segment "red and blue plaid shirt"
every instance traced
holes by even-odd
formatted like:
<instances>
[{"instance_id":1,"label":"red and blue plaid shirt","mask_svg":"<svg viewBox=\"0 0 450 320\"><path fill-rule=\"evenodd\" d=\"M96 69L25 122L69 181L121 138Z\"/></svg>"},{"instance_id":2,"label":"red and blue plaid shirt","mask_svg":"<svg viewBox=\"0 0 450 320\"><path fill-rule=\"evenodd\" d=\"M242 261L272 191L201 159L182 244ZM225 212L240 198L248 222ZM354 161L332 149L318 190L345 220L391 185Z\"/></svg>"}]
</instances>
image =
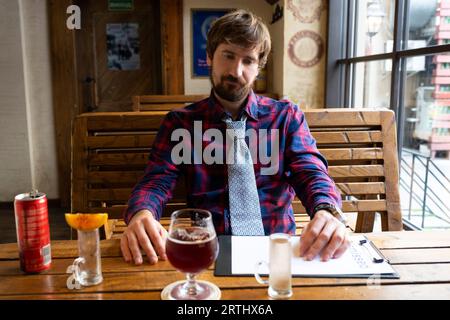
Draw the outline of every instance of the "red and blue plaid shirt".
<instances>
[{"instance_id":1,"label":"red and blue plaid shirt","mask_svg":"<svg viewBox=\"0 0 450 320\"><path fill-rule=\"evenodd\" d=\"M259 158L254 163L254 167L263 223L266 235L277 232L294 234L296 227L291 203L296 194L312 218L314 208L322 202L341 206L341 199L334 182L328 174L326 159L317 151L315 140L311 135L303 113L298 106L286 100L277 101L266 97L258 96L251 92L245 106L241 111L247 114L246 129L268 129L269 144L275 135L270 135L270 130L279 129L279 169L274 175L261 175L261 169L271 164L262 165ZM172 132L179 128L187 129L194 140L194 121L202 121L202 133L211 128L218 129L225 137L226 125L222 120L226 113L212 93L210 97L181 109L172 111L167 114L160 128L151 150L148 163L143 177L134 188L128 202L128 207L124 214L127 224L136 212L143 209L151 211L159 221L161 217L164 206L170 199L178 178L185 175L188 207L207 209L212 213L217 234L231 234L229 212L227 164L209 164L174 164L171 158L172 148L180 142L171 140ZM212 142L203 140L203 148ZM225 151L225 138L222 147ZM196 149L192 147L192 154Z\"/></svg>"}]
</instances>

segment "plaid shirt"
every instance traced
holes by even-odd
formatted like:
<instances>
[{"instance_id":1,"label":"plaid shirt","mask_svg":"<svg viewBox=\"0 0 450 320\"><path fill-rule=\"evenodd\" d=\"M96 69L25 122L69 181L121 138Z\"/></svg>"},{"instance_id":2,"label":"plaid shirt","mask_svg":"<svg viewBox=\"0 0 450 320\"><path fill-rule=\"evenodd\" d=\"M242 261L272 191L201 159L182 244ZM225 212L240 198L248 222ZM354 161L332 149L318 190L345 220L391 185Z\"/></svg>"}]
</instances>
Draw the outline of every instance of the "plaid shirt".
<instances>
[{"instance_id":1,"label":"plaid shirt","mask_svg":"<svg viewBox=\"0 0 450 320\"><path fill-rule=\"evenodd\" d=\"M241 111L247 114L246 129L267 129L268 145L273 137L270 133L271 129L279 129L279 169L274 175L261 175L261 168L269 167L270 163L265 165L261 164L260 159L254 160L254 167L263 223L266 235L277 232L282 232L294 234L296 227L291 203L296 193L309 214L312 218L314 207L321 203L328 203L341 206L341 197L328 173L326 160L317 150L315 140L311 135L303 113L297 105L285 100L277 101L266 97L258 96L251 92L245 106ZM212 213L217 234L231 234L230 223L226 164L194 164L174 164L171 158L172 148L180 142L171 140L172 132L178 128L186 128L194 139L194 121L202 121L202 133L211 128L218 129L225 137L226 125L222 120L226 113L212 93L210 97L181 109L172 111L167 114L160 128L151 150L148 163L143 177L134 188L128 202L128 207L123 216L127 223L138 210L147 209L153 213L156 219L160 219L164 206L171 197L178 178L184 174L186 183L187 199L187 207L207 209ZM210 142L202 138L203 150ZM192 158L195 149L191 141ZM221 146L225 150L225 138Z\"/></svg>"}]
</instances>

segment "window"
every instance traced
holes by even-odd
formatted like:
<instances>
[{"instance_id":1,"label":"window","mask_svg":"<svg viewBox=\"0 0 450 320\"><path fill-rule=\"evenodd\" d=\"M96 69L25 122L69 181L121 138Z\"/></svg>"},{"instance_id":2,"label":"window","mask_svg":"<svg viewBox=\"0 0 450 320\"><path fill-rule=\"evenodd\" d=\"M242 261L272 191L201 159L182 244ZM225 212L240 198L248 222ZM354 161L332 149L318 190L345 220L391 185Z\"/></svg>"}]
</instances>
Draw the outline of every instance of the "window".
<instances>
[{"instance_id":1,"label":"window","mask_svg":"<svg viewBox=\"0 0 450 320\"><path fill-rule=\"evenodd\" d=\"M373 61L356 63L354 71L354 86L353 105L356 107L364 107L389 108L390 100L390 96L391 78L392 74L391 69L391 60L377 60Z\"/></svg>"},{"instance_id":2,"label":"window","mask_svg":"<svg viewBox=\"0 0 450 320\"><path fill-rule=\"evenodd\" d=\"M422 157L427 165L422 171L431 174L427 183L424 177L420 183L423 189L416 191L414 181L403 181L403 187L410 190L401 190L403 210L407 207L408 217L413 224L424 226L425 216L432 216L450 226L449 206L441 201L450 197L450 106L450 0L329 0L329 13L328 34L328 51L326 91L326 106L331 107L355 108L360 107L392 109L396 113L398 148L401 168L410 167L414 157ZM436 165L446 169L440 173L429 173L434 162L443 160ZM418 215L421 221L414 220L414 203L422 210ZM441 190L437 188L432 190L433 184L446 186ZM415 192L421 193L414 198L409 195ZM408 177L420 174L417 172ZM406 173L401 172L401 178ZM416 162L416 171L419 166Z\"/></svg>"},{"instance_id":3,"label":"window","mask_svg":"<svg viewBox=\"0 0 450 320\"><path fill-rule=\"evenodd\" d=\"M450 50L450 27L440 23L450 19L450 0L339 0L330 2L330 12L336 12L329 15L328 56L326 105L332 107L385 107L396 111L398 122L398 146L401 153L404 130L405 102L408 98L405 91L405 83L410 76L416 79L427 77L428 82L418 83L418 86L434 86L436 92L450 92L448 80L450 75L446 69L450 68L450 59L443 58ZM446 74L432 78L432 74L440 73ZM445 59L436 63L433 59Z\"/></svg>"}]
</instances>

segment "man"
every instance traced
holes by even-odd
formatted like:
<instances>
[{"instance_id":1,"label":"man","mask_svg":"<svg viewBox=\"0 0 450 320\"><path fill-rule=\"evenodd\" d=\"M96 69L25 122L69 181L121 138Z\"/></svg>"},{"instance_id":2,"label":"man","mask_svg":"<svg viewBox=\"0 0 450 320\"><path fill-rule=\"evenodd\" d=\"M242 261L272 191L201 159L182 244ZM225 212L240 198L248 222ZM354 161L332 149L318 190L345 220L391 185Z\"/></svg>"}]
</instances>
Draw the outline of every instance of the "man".
<instances>
[{"instance_id":1,"label":"man","mask_svg":"<svg viewBox=\"0 0 450 320\"><path fill-rule=\"evenodd\" d=\"M179 110L172 111L165 118L152 148L144 177L135 187L130 197L125 217L128 226L121 239L121 249L125 260L139 265L143 262L140 247L145 252L151 264L166 258L165 249L166 231L159 222L164 204L169 200L178 177L184 174L187 185L187 202L189 207L206 209L212 212L214 225L218 234L259 235L277 232L295 233L295 222L291 203L296 193L301 200L311 218L302 235L300 254L310 261L319 254L324 261L341 256L349 245L346 228L336 211L341 204L340 195L328 174L326 161L318 151L301 110L290 101L278 101L254 95L252 87L260 69L265 65L271 46L270 36L264 23L250 12L243 10L237 10L222 17L213 24L208 34L207 45L207 61L210 68L210 79L213 87L210 97ZM214 138L217 153L226 149L226 163L212 162L205 163L206 147L202 158L197 147L192 148L191 139L184 143L189 154L181 156L185 161L180 161L174 152L180 145L174 140L174 132L179 129L196 139L198 128L225 135L227 139ZM271 168L253 153L249 165L249 153L264 145L272 151L271 158L276 158ZM244 127L247 131L272 133L257 137L259 144L250 139L246 143L242 135ZM204 147L211 139L205 139L206 133L199 144ZM228 139L230 132L236 136ZM194 163L188 161L195 157Z\"/></svg>"}]
</instances>

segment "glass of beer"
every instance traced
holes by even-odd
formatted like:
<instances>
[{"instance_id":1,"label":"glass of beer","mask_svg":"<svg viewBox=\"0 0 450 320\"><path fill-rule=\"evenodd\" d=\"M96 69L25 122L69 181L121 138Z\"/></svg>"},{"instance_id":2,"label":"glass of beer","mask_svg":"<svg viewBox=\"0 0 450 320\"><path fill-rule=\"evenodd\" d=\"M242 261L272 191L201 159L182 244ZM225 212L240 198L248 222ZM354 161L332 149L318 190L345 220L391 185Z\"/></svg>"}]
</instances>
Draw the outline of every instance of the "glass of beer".
<instances>
[{"instance_id":1,"label":"glass of beer","mask_svg":"<svg viewBox=\"0 0 450 320\"><path fill-rule=\"evenodd\" d=\"M256 266L255 277L258 282L262 284L269 284L268 293L271 298L276 299L289 299L292 295L292 286L291 281L292 275L291 273L292 249L290 241L290 235L283 233L275 233L270 235L269 242L270 240L269 253L269 263L263 261L259 261ZM259 269L263 266L268 266L269 272L269 281L262 279L259 273Z\"/></svg>"},{"instance_id":2,"label":"glass of beer","mask_svg":"<svg viewBox=\"0 0 450 320\"><path fill-rule=\"evenodd\" d=\"M182 209L172 213L168 237L166 243L166 252L169 262L179 271L186 274L187 279L182 281L178 281L168 285L161 293L162 299L171 300L211 300L220 299L221 294L219 288L212 283L201 280L196 280L196 276L213 264L218 254L219 246L210 211L199 209Z\"/></svg>"}]
</instances>

